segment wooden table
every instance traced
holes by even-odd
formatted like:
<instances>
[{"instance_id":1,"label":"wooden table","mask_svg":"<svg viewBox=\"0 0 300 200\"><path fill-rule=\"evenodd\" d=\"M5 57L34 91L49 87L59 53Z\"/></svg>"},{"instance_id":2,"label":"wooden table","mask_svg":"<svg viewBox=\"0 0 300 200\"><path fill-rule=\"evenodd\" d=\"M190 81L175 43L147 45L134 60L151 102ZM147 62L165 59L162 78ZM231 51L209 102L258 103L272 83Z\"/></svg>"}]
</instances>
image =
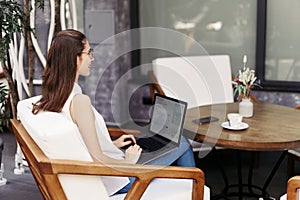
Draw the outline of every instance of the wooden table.
<instances>
[{"instance_id":1,"label":"wooden table","mask_svg":"<svg viewBox=\"0 0 300 200\"><path fill-rule=\"evenodd\" d=\"M194 137L194 140L216 144L223 147L235 149L259 151L286 150L291 149L300 148L300 111L290 107L283 106L272 104L254 104L254 116L250 118L243 118L243 121L249 125L248 129L240 131L230 130L223 129L221 126L222 122L227 121L226 113L234 112L238 112L238 103L232 103L230 104L220 104L200 107L188 110L186 116L184 128L192 133L198 133L196 134L190 134L189 137ZM219 118L219 121L206 124L199 125L192 122L193 119L211 115Z\"/></svg>"},{"instance_id":2,"label":"wooden table","mask_svg":"<svg viewBox=\"0 0 300 200\"><path fill-rule=\"evenodd\" d=\"M238 150L255 151L281 151L283 152L274 167L262 188L259 188L262 192L261 194L254 194L251 188L255 187L257 190L258 186L253 186L251 181L253 166L249 166L249 177L247 186L251 191L247 192L247 195L269 197L266 191L269 184L287 152L290 149L300 148L300 125L299 121L300 117L300 111L290 107L271 104L254 104L254 115L250 118L244 118L243 121L249 125L249 128L242 130L230 130L222 128L221 125L224 121L227 121L227 113L234 112L238 112L238 103L232 103L228 104L220 104L207 106L203 106L187 110L184 128L186 136L197 141L208 143L212 145ZM204 116L214 116L219 118L219 121L199 125L193 122L193 120ZM242 181L240 162L238 168L239 183L237 184L239 188L239 193L233 193L241 198L245 193L242 188L246 185ZM228 192L229 184L226 176L224 176L225 186L225 196L231 196ZM240 155L238 154L238 160Z\"/></svg>"}]
</instances>

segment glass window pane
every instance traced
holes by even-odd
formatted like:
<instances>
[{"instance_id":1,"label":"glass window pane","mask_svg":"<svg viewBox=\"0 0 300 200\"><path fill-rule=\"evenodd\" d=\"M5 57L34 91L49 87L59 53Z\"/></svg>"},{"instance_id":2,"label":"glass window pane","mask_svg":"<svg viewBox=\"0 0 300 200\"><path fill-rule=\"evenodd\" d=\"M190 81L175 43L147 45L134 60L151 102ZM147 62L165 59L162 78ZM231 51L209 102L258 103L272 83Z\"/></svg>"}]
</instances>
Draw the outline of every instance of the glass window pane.
<instances>
[{"instance_id":1,"label":"glass window pane","mask_svg":"<svg viewBox=\"0 0 300 200\"><path fill-rule=\"evenodd\" d=\"M256 1L250 0L191 0L187 1L177 0L139 0L139 7L140 27L162 27L176 30L189 36L202 45L209 54L226 54L230 55L233 74L236 73L242 66L243 55L246 54L248 57L248 66L254 69L255 63L256 31L256 21L257 5ZM141 49L141 63L149 63L157 57L170 56L166 52ZM193 44L190 40L173 41L180 47L183 55L194 55L193 48ZM165 41L162 37L157 40L163 43ZM141 43L146 38L141 35Z\"/></svg>"},{"instance_id":2,"label":"glass window pane","mask_svg":"<svg viewBox=\"0 0 300 200\"><path fill-rule=\"evenodd\" d=\"M300 33L300 29L299 25L300 17L299 9L300 5L300 0L288 0L284 1L280 0L269 0L267 6L267 15L266 48L265 71L265 79L271 81L269 80L278 81L300 81L300 42L299 37Z\"/></svg>"}]
</instances>

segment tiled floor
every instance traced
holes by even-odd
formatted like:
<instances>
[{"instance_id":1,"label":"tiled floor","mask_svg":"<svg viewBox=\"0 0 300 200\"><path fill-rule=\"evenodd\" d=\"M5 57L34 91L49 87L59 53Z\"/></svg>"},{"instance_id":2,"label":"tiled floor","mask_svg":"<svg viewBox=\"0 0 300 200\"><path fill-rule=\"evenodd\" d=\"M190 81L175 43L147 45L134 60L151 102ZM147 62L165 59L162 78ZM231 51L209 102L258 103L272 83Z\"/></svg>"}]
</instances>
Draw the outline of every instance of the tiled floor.
<instances>
[{"instance_id":1,"label":"tiled floor","mask_svg":"<svg viewBox=\"0 0 300 200\"><path fill-rule=\"evenodd\" d=\"M21 175L16 175L13 173L14 165L14 157L16 146L14 136L10 133L1 134L0 135L4 141L5 145L3 156L3 161L5 165L5 172L4 177L8 179L8 183L4 186L0 186L0 199L24 200L38 200L42 198L29 171L27 169L25 174ZM206 180L206 184L211 188L212 196L216 195L222 191L224 184L220 171L212 156L208 156L198 161L198 166L205 172ZM253 176L253 184L259 185L263 182L279 156L279 152L260 152L259 167L254 169ZM278 171L271 182L267 190L271 196L277 199L285 192L286 185L288 178L286 171L287 160L285 158ZM220 166L224 167L230 181L237 181L237 173L235 152L221 151L218 154L220 158ZM243 178L247 178L247 172L248 162L250 159L249 152L242 152L242 160ZM297 163L296 172L300 173L300 163ZM245 199L258 199L256 198L242 198ZM237 198L229 198L233 200Z\"/></svg>"}]
</instances>

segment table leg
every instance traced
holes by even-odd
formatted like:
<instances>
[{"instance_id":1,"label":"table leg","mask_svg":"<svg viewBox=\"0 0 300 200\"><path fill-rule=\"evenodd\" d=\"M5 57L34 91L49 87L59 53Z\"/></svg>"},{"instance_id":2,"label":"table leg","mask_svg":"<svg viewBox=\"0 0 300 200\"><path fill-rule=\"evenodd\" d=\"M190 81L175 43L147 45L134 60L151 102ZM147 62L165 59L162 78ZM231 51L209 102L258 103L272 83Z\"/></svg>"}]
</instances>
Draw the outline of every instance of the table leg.
<instances>
[{"instance_id":1,"label":"table leg","mask_svg":"<svg viewBox=\"0 0 300 200\"><path fill-rule=\"evenodd\" d=\"M267 179L263 187L262 191L263 193L262 192L263 197L267 196L267 191L266 193L267 188L269 185L274 176L281 164L284 158L287 154L288 151L283 151L280 156L272 170Z\"/></svg>"},{"instance_id":2,"label":"table leg","mask_svg":"<svg viewBox=\"0 0 300 200\"><path fill-rule=\"evenodd\" d=\"M241 159L240 155L240 151L237 151L237 167L238 175L237 173L238 177L238 192L239 200L242 200L243 196L243 187L242 174Z\"/></svg>"},{"instance_id":3,"label":"table leg","mask_svg":"<svg viewBox=\"0 0 300 200\"><path fill-rule=\"evenodd\" d=\"M214 197L212 198L214 199L225 198L226 195L224 195L228 192L229 186L229 182L226 174L224 169L223 168L220 160L218 155L216 151L217 151L215 147L213 147L212 152L214 160L220 171L224 182L224 189L223 189L221 194Z\"/></svg>"},{"instance_id":4,"label":"table leg","mask_svg":"<svg viewBox=\"0 0 300 200\"><path fill-rule=\"evenodd\" d=\"M249 164L248 179L248 189L249 193L255 193L253 192L252 181L253 170L254 166L252 161L254 156L254 155L251 151L251 158Z\"/></svg>"}]
</instances>

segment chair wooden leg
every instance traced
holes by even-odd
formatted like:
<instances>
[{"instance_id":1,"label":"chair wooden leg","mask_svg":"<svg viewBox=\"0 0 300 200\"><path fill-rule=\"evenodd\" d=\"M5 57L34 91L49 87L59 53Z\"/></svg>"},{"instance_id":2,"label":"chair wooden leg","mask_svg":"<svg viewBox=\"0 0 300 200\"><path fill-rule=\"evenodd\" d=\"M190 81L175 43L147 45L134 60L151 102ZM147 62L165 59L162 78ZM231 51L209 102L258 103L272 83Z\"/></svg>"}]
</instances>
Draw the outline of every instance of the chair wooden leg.
<instances>
[{"instance_id":1,"label":"chair wooden leg","mask_svg":"<svg viewBox=\"0 0 300 200\"><path fill-rule=\"evenodd\" d=\"M289 177L293 176L294 173L294 169L295 161L292 156L288 154L288 160L287 173Z\"/></svg>"}]
</instances>

